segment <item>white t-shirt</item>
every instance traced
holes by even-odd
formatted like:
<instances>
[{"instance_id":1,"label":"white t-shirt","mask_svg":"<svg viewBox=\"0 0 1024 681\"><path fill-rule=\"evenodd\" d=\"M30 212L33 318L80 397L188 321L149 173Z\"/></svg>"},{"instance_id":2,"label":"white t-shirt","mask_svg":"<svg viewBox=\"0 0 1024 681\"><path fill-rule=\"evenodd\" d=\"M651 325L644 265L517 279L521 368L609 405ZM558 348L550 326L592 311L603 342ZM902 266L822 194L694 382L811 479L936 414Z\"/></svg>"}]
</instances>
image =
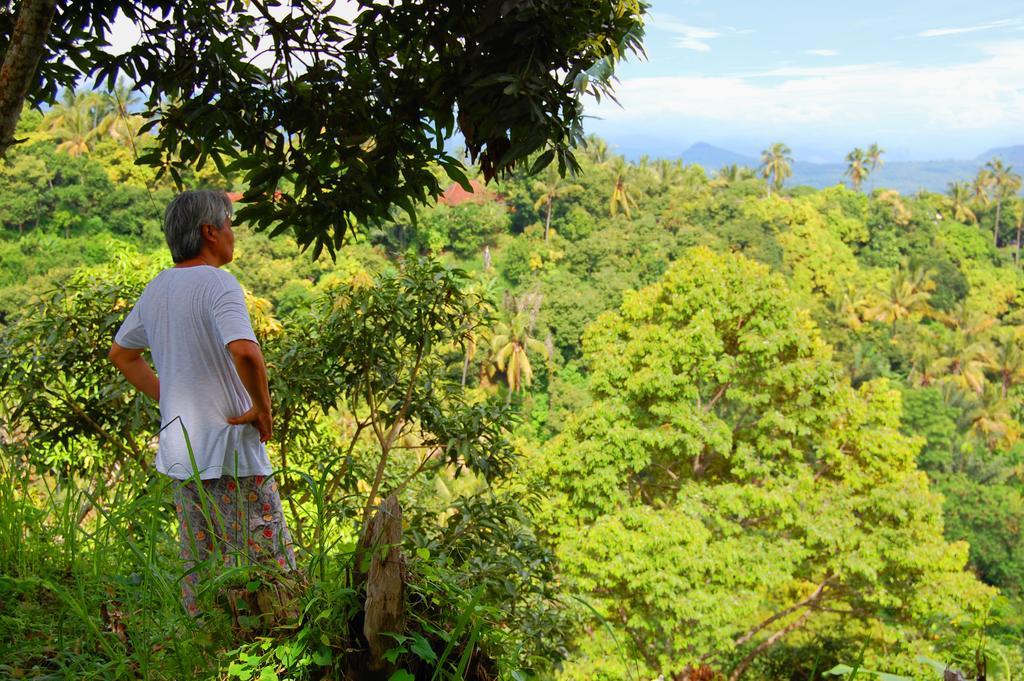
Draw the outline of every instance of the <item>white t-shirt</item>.
<instances>
[{"instance_id":1,"label":"white t-shirt","mask_svg":"<svg viewBox=\"0 0 1024 681\"><path fill-rule=\"evenodd\" d=\"M223 475L243 476L268 475L273 471L256 427L250 424L229 425L226 419L241 415L252 406L251 399L240 379L226 345L235 340L245 339L256 342L240 284L231 274L211 266L166 269L151 281L115 336L115 342L122 347L140 349L149 347L160 383L161 430L156 465L157 470L176 479L189 479L197 469L201 479L219 478ZM186 443L185 430L194 456L195 470Z\"/></svg>"}]
</instances>

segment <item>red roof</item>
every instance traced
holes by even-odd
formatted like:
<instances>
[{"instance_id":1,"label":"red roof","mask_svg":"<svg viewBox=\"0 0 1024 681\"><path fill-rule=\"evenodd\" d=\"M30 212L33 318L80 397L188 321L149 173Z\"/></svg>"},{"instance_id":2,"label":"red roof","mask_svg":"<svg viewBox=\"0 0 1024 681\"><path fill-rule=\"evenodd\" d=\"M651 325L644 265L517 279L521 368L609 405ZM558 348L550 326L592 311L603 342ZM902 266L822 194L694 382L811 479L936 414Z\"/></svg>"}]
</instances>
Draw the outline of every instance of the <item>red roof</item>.
<instances>
[{"instance_id":1,"label":"red roof","mask_svg":"<svg viewBox=\"0 0 1024 681\"><path fill-rule=\"evenodd\" d=\"M438 199L438 203L443 205L454 206L469 202L483 203L498 200L500 197L486 188L485 185L477 180L470 180L470 185L474 191L468 192L458 183L454 183L448 187Z\"/></svg>"}]
</instances>

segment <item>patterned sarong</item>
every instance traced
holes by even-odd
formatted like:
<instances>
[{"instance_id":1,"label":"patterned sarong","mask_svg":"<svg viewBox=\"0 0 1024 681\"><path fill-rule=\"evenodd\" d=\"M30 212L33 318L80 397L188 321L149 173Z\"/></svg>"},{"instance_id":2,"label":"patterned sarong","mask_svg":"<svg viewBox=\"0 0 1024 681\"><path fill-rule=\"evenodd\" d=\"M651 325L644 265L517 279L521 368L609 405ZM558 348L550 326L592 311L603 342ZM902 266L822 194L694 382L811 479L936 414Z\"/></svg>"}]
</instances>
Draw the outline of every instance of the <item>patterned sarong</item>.
<instances>
[{"instance_id":1,"label":"patterned sarong","mask_svg":"<svg viewBox=\"0 0 1024 681\"><path fill-rule=\"evenodd\" d=\"M183 481L175 486L174 497L179 524L180 555L187 572L181 581L181 597L187 611L194 617L200 612L196 602L196 586L199 580L197 565L214 557L228 567L241 566L255 563L286 571L297 569L291 536L285 522L277 483L270 476L235 477L226 476L202 481L202 491L197 490L195 480Z\"/></svg>"}]
</instances>

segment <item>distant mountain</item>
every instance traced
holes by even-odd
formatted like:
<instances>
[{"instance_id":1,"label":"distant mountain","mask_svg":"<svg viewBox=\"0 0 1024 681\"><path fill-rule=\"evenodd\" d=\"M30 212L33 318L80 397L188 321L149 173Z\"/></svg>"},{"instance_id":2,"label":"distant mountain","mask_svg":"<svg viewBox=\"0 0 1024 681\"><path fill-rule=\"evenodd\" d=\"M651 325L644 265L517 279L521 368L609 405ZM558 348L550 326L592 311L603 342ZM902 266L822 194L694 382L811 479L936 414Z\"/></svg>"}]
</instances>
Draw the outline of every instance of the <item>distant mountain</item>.
<instances>
[{"instance_id":1,"label":"distant mountain","mask_svg":"<svg viewBox=\"0 0 1024 681\"><path fill-rule=\"evenodd\" d=\"M1020 170L1024 165L1024 145L1014 145L1014 146L995 148L986 151L974 159L982 163L985 163L994 158L1000 158L1006 165L1016 166L1015 170Z\"/></svg>"},{"instance_id":2,"label":"distant mountain","mask_svg":"<svg viewBox=\"0 0 1024 681\"><path fill-rule=\"evenodd\" d=\"M972 179L985 162L996 156L1002 158L1004 162L1024 171L1024 144L989 150L972 160L959 160L888 162L871 174L864 185L869 190L876 187L894 189L904 194L911 194L923 189L935 192L945 192L951 182ZM701 165L710 175L725 165L736 164L756 168L760 165L759 159L701 142L693 145L682 153L683 162ZM787 186L807 185L819 189L846 181L844 174L847 168L846 163L814 163L796 160L793 165L793 176L785 182Z\"/></svg>"},{"instance_id":3,"label":"distant mountain","mask_svg":"<svg viewBox=\"0 0 1024 681\"><path fill-rule=\"evenodd\" d=\"M756 158L750 157L705 143L699 142L686 149L682 154L683 161L688 164L692 163L700 165L706 169L709 173L719 169L723 166L734 164L756 167L760 164Z\"/></svg>"}]
</instances>

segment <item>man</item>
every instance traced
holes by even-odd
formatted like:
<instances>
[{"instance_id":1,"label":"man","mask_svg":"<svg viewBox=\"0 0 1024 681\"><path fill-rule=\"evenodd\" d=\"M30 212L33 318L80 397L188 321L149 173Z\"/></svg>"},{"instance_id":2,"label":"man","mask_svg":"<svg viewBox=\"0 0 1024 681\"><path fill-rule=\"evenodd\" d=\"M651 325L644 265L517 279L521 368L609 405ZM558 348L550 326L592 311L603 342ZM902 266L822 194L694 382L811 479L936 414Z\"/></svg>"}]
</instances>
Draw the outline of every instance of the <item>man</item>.
<instances>
[{"instance_id":1,"label":"man","mask_svg":"<svg viewBox=\"0 0 1024 681\"><path fill-rule=\"evenodd\" d=\"M272 435L271 403L264 360L250 321L241 287L233 276L219 268L233 260L232 204L224 192L201 190L181 193L170 202L164 216L164 232L175 266L158 274L148 285L116 335L108 357L133 386L160 404L161 424L156 470L181 482L174 487L182 556L188 572L182 582L182 600L190 614L197 615L195 564L213 557L227 565L253 560L288 570L295 568L295 559L265 445ZM141 354L150 347L155 373Z\"/></svg>"}]
</instances>

